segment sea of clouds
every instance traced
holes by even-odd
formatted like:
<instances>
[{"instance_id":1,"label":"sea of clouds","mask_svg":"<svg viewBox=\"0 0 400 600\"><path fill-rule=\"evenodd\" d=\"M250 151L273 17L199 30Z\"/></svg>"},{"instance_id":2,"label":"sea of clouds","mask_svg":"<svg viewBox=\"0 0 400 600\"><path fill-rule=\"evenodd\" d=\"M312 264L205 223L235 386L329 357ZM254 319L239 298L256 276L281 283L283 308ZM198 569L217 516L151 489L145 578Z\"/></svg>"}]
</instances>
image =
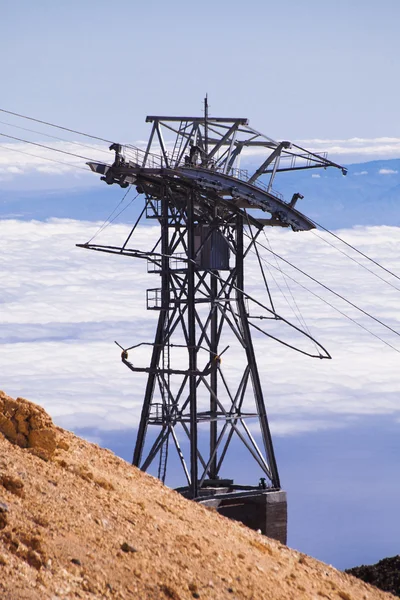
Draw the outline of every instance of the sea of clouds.
<instances>
[{"instance_id":1,"label":"sea of clouds","mask_svg":"<svg viewBox=\"0 0 400 600\"><path fill-rule=\"evenodd\" d=\"M159 275L147 273L146 263L142 260L104 254L77 248L74 244L86 242L99 228L99 223L51 219L46 222L0 221L1 251L0 339L1 388L11 395L26 397L44 406L58 425L77 430L116 431L136 426L139 420L145 382L144 376L133 374L120 362L120 350L114 343L115 339L124 347L154 339L157 312L146 310L145 289L159 287ZM333 360L312 359L295 352L260 334L255 335L255 343L273 436L352 426L365 415L389 415L399 421L398 390L400 386L399 356L400 342L399 336L380 325L277 259L265 249L261 250L277 313L299 326L305 322L310 332L332 354ZM396 331L400 331L399 305L400 281L355 254L325 233L297 232L273 229L260 239L263 244L381 320ZM359 227L339 232L342 237L396 273L400 273L400 228L383 227ZM246 291L260 300L267 300L255 254L249 254L246 270ZM119 245L129 233L129 225L110 225L94 241ZM149 249L158 237L157 229L147 226L136 229L131 247ZM294 330L266 321L264 328L291 343L305 343ZM240 369L242 357L233 344L225 355L222 367L231 376ZM323 302L299 284L317 294L392 346L388 346ZM390 283L386 284L326 243L326 238ZM283 275L281 269L297 282Z\"/></svg>"},{"instance_id":2,"label":"sea of clouds","mask_svg":"<svg viewBox=\"0 0 400 600\"><path fill-rule=\"evenodd\" d=\"M399 490L397 482L400 410L398 402L400 331L399 304L400 280L383 271L325 233L298 233L274 228L258 238L265 247L259 249L277 313L313 335L332 354L332 360L321 360L301 355L254 330L254 341L282 482L289 495L289 544L340 568L375 561L398 552L398 520ZM12 125L5 133L48 145L54 149L13 141L0 143L0 201L4 220L0 222L0 387L13 397L24 396L44 406L56 423L108 448L130 461L143 399L146 376L131 373L122 362L115 339L124 347L154 339L157 312L146 310L146 289L160 286L158 275L148 273L145 261L87 251L76 247L99 231L100 223L45 218L56 215L95 219L106 216L120 198L112 186L109 201L97 196L100 182L85 164L89 160L111 163L113 156L106 143L77 145L75 139L61 141L15 132ZM350 170L347 205L343 198L344 187L335 187L323 171L303 178L319 186L317 198L329 209L328 219L319 218L319 206L308 205L317 220L334 228L355 223L397 224L397 162L358 166ZM399 158L400 138L300 140L294 142L314 152L329 152L329 159L342 164ZM357 227L335 232L399 275L400 228L391 226ZM260 474L257 464L241 454L233 441L234 451L225 457L225 473L242 483L257 482ZM313 353L319 351L308 339L279 321L254 321L269 333ZM223 355L222 368L232 385L239 381L245 362L235 339L227 335L228 351ZM254 252L249 254L246 266L246 292L266 303L267 295ZM391 331L276 258L264 248L271 249L385 323ZM131 226L113 224L93 241L116 245L123 243ZM148 250L157 240L157 229L148 225L137 229L130 245ZM241 166L250 168L261 161L257 149L245 150ZM58 212L58 202L88 204L87 212ZM183 484L170 456L167 485ZM130 360L149 361L149 346L130 353ZM374 272L369 272L325 242L329 242ZM373 197L375 219L368 215L368 202ZM63 198L62 192L72 188L77 195ZM188 451L186 440L178 434L184 452ZM257 439L260 427L250 422ZM305 185L306 199L314 190ZM145 148L145 141L135 141L136 146ZM386 205L382 194L390 192Z\"/></svg>"}]
</instances>

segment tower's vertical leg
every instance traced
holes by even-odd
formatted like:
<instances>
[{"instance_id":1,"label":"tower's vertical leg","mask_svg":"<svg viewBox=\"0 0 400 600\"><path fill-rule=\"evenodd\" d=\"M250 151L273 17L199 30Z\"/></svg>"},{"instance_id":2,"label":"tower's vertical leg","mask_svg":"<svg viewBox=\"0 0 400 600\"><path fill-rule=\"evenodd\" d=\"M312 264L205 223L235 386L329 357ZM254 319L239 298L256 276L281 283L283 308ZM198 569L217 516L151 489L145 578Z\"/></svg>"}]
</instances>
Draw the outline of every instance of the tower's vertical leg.
<instances>
[{"instance_id":1,"label":"tower's vertical leg","mask_svg":"<svg viewBox=\"0 0 400 600\"><path fill-rule=\"evenodd\" d=\"M237 299L238 309L243 337L245 341L245 348L253 386L256 405L259 418L263 441L271 472L271 482L274 487L280 488L280 481L271 437L263 394L256 361L244 300L244 296L242 291L244 287L244 261L243 232L244 221L243 217L240 213L237 217L236 237L237 247L236 255Z\"/></svg>"},{"instance_id":2,"label":"tower's vertical leg","mask_svg":"<svg viewBox=\"0 0 400 600\"><path fill-rule=\"evenodd\" d=\"M139 427L133 457L133 465L140 467L147 428L156 379L155 369L156 369L159 363L161 354L164 331L164 325L166 316L164 311L161 311L159 318L150 365L150 372L147 382Z\"/></svg>"},{"instance_id":3,"label":"tower's vertical leg","mask_svg":"<svg viewBox=\"0 0 400 600\"><path fill-rule=\"evenodd\" d=\"M210 276L210 287L211 293L210 295L212 316L210 322L210 360L213 365L215 359L218 349L218 311L215 303L217 295L217 277L212 273ZM216 447L218 431L217 426L217 405L216 398L218 394L217 387L218 369L212 368L210 378L210 385L212 392L210 395L210 456L213 456ZM209 471L210 475L210 479L217 479L217 454L216 452L211 462Z\"/></svg>"},{"instance_id":4,"label":"tower's vertical leg","mask_svg":"<svg viewBox=\"0 0 400 600\"><path fill-rule=\"evenodd\" d=\"M159 380L162 404L163 426L167 431L167 435L160 449L158 476L163 483L165 482L167 467L169 437L170 399L169 395L170 383L170 344L169 335L170 315L169 311L170 307L170 270L169 214L169 198L166 187L164 185L161 212L161 279L162 283L161 294L162 298L161 311L165 315L162 339L162 349L159 366L162 370Z\"/></svg>"},{"instance_id":5,"label":"tower's vertical leg","mask_svg":"<svg viewBox=\"0 0 400 600\"><path fill-rule=\"evenodd\" d=\"M134 452L133 459L133 465L140 467L141 460L144 446L156 380L156 370L160 363L161 355L163 351L169 315L169 264L168 253L169 239L168 216L168 198L165 188L161 202L161 213L160 217L161 231L162 263L161 282L162 290L162 305L159 317L150 365L150 371L146 386L145 394Z\"/></svg>"},{"instance_id":6,"label":"tower's vertical leg","mask_svg":"<svg viewBox=\"0 0 400 600\"><path fill-rule=\"evenodd\" d=\"M189 369L190 420L190 452L191 474L190 494L192 498L196 498L198 494L198 471L197 452L198 448L197 437L197 390L196 381L197 359L196 334L195 311L195 256L194 233L194 208L195 192L190 192L187 197L187 249L188 267L187 290L188 339Z\"/></svg>"}]
</instances>

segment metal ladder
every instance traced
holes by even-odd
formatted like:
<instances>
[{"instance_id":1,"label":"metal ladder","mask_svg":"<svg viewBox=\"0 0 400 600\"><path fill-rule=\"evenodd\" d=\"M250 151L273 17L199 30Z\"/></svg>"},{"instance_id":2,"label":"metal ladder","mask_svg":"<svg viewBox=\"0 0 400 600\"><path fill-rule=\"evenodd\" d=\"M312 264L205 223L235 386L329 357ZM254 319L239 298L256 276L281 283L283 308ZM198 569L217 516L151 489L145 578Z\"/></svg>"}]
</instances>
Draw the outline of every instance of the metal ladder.
<instances>
[{"instance_id":1,"label":"metal ladder","mask_svg":"<svg viewBox=\"0 0 400 600\"><path fill-rule=\"evenodd\" d=\"M158 478L164 483L165 483L168 455L169 435L169 431L164 441L161 446L160 451L158 471ZM170 374L165 371L170 369L170 344L168 343L163 345L162 356L162 361L163 377L167 379L167 389L170 389ZM169 416L168 413L170 408L169 405L170 404L169 399L166 395L166 386L163 378L160 382L160 386L164 420L165 416ZM167 422L165 427L169 428L169 422Z\"/></svg>"},{"instance_id":2,"label":"metal ladder","mask_svg":"<svg viewBox=\"0 0 400 600\"><path fill-rule=\"evenodd\" d=\"M169 437L169 433L165 440L161 446L160 451L159 463L158 472L158 478L163 482L161 483L165 483L168 454Z\"/></svg>"},{"instance_id":3,"label":"metal ladder","mask_svg":"<svg viewBox=\"0 0 400 600\"><path fill-rule=\"evenodd\" d=\"M171 167L173 168L177 166L177 161L179 157L182 147L183 141L185 138L183 134L187 127L187 121L182 121L180 124L177 136L175 142L170 161Z\"/></svg>"}]
</instances>

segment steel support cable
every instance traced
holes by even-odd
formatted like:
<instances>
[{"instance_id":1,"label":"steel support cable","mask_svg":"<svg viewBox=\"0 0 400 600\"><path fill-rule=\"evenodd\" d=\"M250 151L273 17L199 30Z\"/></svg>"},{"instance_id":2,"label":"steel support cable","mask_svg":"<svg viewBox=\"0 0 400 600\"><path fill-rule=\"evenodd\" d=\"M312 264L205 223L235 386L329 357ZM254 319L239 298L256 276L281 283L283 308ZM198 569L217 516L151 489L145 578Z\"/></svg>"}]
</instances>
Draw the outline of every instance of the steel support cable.
<instances>
[{"instance_id":1,"label":"steel support cable","mask_svg":"<svg viewBox=\"0 0 400 600\"><path fill-rule=\"evenodd\" d=\"M123 202L128 194L131 190L133 184L132 183L126 191L124 195L117 205L106 220L104 222L96 233L90 239L87 243L88 244L111 224L115 221L116 218L126 210L139 195L139 193L119 212L115 215L113 219L111 219L112 216L118 208Z\"/></svg>"},{"instance_id":2,"label":"steel support cable","mask_svg":"<svg viewBox=\"0 0 400 600\"><path fill-rule=\"evenodd\" d=\"M315 292L311 290L301 283L289 275L287 273L286 276L299 286L317 298L343 316L364 330L377 339L397 352L400 353L400 350L395 347L388 342L348 315L336 307L331 303ZM279 268L268 262L264 257L260 257L264 262L271 267L279 270Z\"/></svg>"},{"instance_id":3,"label":"steel support cable","mask_svg":"<svg viewBox=\"0 0 400 600\"><path fill-rule=\"evenodd\" d=\"M324 349L327 355L327 356L321 355L317 356L290 344L269 333L268 333L252 322L249 322L249 325L262 333L266 336L291 349L292 349L304 355L314 358L327 358L332 359L331 355ZM289 323L290 326L294 327L311 339L315 345L317 342L312 337L296 327Z\"/></svg>"},{"instance_id":4,"label":"steel support cable","mask_svg":"<svg viewBox=\"0 0 400 600\"><path fill-rule=\"evenodd\" d=\"M63 150L41 144L37 142L30 141L13 136L5 134L0 132L0 136L19 141L25 143L29 144L49 150L72 156L83 159L87 161L93 161L94 159Z\"/></svg>"},{"instance_id":5,"label":"steel support cable","mask_svg":"<svg viewBox=\"0 0 400 600\"><path fill-rule=\"evenodd\" d=\"M351 244L347 242L339 236L311 219L309 219L315 226L323 230L340 241L347 246L359 254L391 275L400 281L400 276L397 275L389 269L388 269L373 259Z\"/></svg>"},{"instance_id":6,"label":"steel support cable","mask_svg":"<svg viewBox=\"0 0 400 600\"><path fill-rule=\"evenodd\" d=\"M397 352L400 353L400 350L366 327L339 309L327 300L315 292L311 290L288 274L285 273L286 277L290 279L299 286L344 317L380 341L385 345ZM265 257L261 257L261 259L267 266L280 271L280 268L268 262ZM289 322L285 321L291 326L304 334L304 332L300 330ZM299 352L303 352L292 346L289 346ZM163 256L158 253L153 253L158 256ZM130 351L133 347L125 349ZM312 340L317 343L315 339L311 337ZM283 345L287 345L286 343L282 341ZM262 329L261 332L266 335ZM278 338L273 338L279 341ZM315 354L310 356L315 357ZM254 325L251 322L250 325ZM329 354L327 355L331 358Z\"/></svg>"},{"instance_id":7,"label":"steel support cable","mask_svg":"<svg viewBox=\"0 0 400 600\"><path fill-rule=\"evenodd\" d=\"M400 292L400 288L397 287L367 267L362 263L339 248L321 236L316 233L315 231L311 230L311 233L315 236L351 260L376 277L394 289Z\"/></svg>"},{"instance_id":8,"label":"steel support cable","mask_svg":"<svg viewBox=\"0 0 400 600\"><path fill-rule=\"evenodd\" d=\"M261 257L261 260L264 260L265 264L266 264L270 274L289 307L292 311L294 316L297 320L302 328L303 326L311 339L312 339L316 349L319 350L316 342L311 334L311 332L299 308L291 290L287 282L285 274L279 266L277 258L275 256L276 269L280 272L284 279L287 289L291 296L294 304L298 312L298 315L290 303L286 295L271 271L269 269L267 261ZM265 231L263 230L264 235L272 251L272 247L270 241L266 235ZM257 248L257 258L259 253Z\"/></svg>"},{"instance_id":9,"label":"steel support cable","mask_svg":"<svg viewBox=\"0 0 400 600\"><path fill-rule=\"evenodd\" d=\"M115 142L113 142L100 137L91 135L86 133L75 130L58 125L31 117L14 112L10 111L0 108L0 112L11 115L16 116L21 118L39 123L66 131L90 138L105 142L106 143L111 144Z\"/></svg>"},{"instance_id":10,"label":"steel support cable","mask_svg":"<svg viewBox=\"0 0 400 600\"><path fill-rule=\"evenodd\" d=\"M20 130L25 131L32 133L36 133L52 139L65 142L74 145L80 146L88 149L93 150L93 147L74 141L69 140L56 136L35 130L30 129L6 122L0 120L0 124L15 128ZM95 149L104 153L109 156L109 150L105 150L102 148Z\"/></svg>"},{"instance_id":11,"label":"steel support cable","mask_svg":"<svg viewBox=\"0 0 400 600\"><path fill-rule=\"evenodd\" d=\"M279 268L278 262L276 258L275 259L277 267L284 279L287 288L297 309L298 314L290 303L285 293L274 276L272 272L271 272L267 263L267 267L270 275L274 281L277 287L281 293L287 304L293 313L293 315L297 320L300 326L305 328L307 332L310 336L312 338L310 330L302 314L286 281L284 272ZM252 251L256 253L259 264L262 259L259 254L257 246L255 244L255 249ZM264 234L270 247L272 246L264 231ZM315 348L318 350L316 343L314 341ZM262 268L260 264L261 270ZM253 325L252 323L249 324Z\"/></svg>"},{"instance_id":12,"label":"steel support cable","mask_svg":"<svg viewBox=\"0 0 400 600\"><path fill-rule=\"evenodd\" d=\"M271 294L265 274L262 267L260 258L258 250L256 243L256 239L254 235L253 236L253 231L248 216L246 209L244 212L245 212L247 223L250 233L251 237L251 241L254 247L254 248L261 271L263 279L265 285L272 309L275 310L275 309Z\"/></svg>"},{"instance_id":13,"label":"steel support cable","mask_svg":"<svg viewBox=\"0 0 400 600\"><path fill-rule=\"evenodd\" d=\"M125 250L125 248L132 236L136 228L145 212L147 207L147 203L145 203L143 208L137 219L132 228L129 234L122 247L122 250Z\"/></svg>"},{"instance_id":14,"label":"steel support cable","mask_svg":"<svg viewBox=\"0 0 400 600\"><path fill-rule=\"evenodd\" d=\"M275 312L233 284L231 284L232 289L240 292L247 298L268 312L275 315L275 317L308 338L318 346L325 354L325 356L320 353L319 355L312 355L299 349L294 346L289 346L294 350L314 358L331 358L329 352L311 335ZM125 249L122 253L120 247L108 246L96 246L90 247L86 245L77 244L78 247L86 247L92 250L107 252L114 254L118 253L139 258L144 258L148 259L151 256L174 258L172 255L153 252L147 253L131 249ZM224 286L225 281L213 271L207 269L203 270L209 274L213 274ZM263 331L264 335L270 337L283 344L288 345L284 342ZM182 258L182 261L189 262L190 259L186 259Z\"/></svg>"},{"instance_id":15,"label":"steel support cable","mask_svg":"<svg viewBox=\"0 0 400 600\"><path fill-rule=\"evenodd\" d=\"M231 282L231 288L243 294L247 298L268 312L275 315L278 319L308 338L316 344L321 349L325 352L326 356L321 355L312 355L308 354L309 356L317 358L331 358L329 353L318 341L305 331L301 329L286 319L251 296ZM208 269L203 270L209 274L212 274L220 281L223 286L226 282L222 278L213 271ZM165 256L169 258L173 258L173 255L165 255L161 253L147 253L147 255L152 254L155 256ZM293 346L290 346L295 350L304 354L304 352ZM181 259L186 262L190 262L190 259ZM270 335L263 332L267 337L274 337ZM281 341L277 338L272 338L278 341Z\"/></svg>"},{"instance_id":16,"label":"steel support cable","mask_svg":"<svg viewBox=\"0 0 400 600\"><path fill-rule=\"evenodd\" d=\"M280 291L283 297L286 301L289 307L291 308L293 313L294 313L293 309L290 305L284 293L279 284L279 283L270 269L269 266L261 256L259 259L260 261L264 260L264 262L268 270L268 273L270 277L271 277L279 291ZM298 321L298 317L295 315L297 319Z\"/></svg>"},{"instance_id":17,"label":"steel support cable","mask_svg":"<svg viewBox=\"0 0 400 600\"><path fill-rule=\"evenodd\" d=\"M289 306L290 306L285 294L281 288L278 281L275 278L273 274L270 270L268 264L269 263L266 263L268 270L269 274L273 280L275 284L279 290ZM257 258L259 261L263 260L258 251L254 250L250 250L253 252L256 252L257 256ZM279 267L277 267L277 270L279 270Z\"/></svg>"},{"instance_id":18,"label":"steel support cable","mask_svg":"<svg viewBox=\"0 0 400 600\"><path fill-rule=\"evenodd\" d=\"M348 304L360 312L364 314L396 335L400 337L400 333L379 319L375 317L346 298L328 286L324 284L295 265L275 252L264 245L260 242L258 242L260 246L277 257L284 262L299 272L319 285Z\"/></svg>"},{"instance_id":19,"label":"steel support cable","mask_svg":"<svg viewBox=\"0 0 400 600\"><path fill-rule=\"evenodd\" d=\"M6 146L4 146L6 149L15 152L31 157L40 159L41 160L45 160L62 165L77 169L83 170L87 173L90 173L90 170L84 167L70 163L60 161L46 157L44 157L37 155L28 153L24 151Z\"/></svg>"},{"instance_id":20,"label":"steel support cable","mask_svg":"<svg viewBox=\"0 0 400 600\"><path fill-rule=\"evenodd\" d=\"M276 256L275 260L277 268L280 272L284 279L285 284L288 291L291 296L293 303L297 310L298 314L296 314L296 311L290 306L290 302L287 300L286 296L283 291L278 284L277 284L288 305L292 310L294 315L297 319L302 327L304 327L308 334L311 336L311 332L305 320L291 290L289 286L284 272L280 267ZM272 252L272 247L271 243L264 230L263 231L264 235L267 241L269 247Z\"/></svg>"}]
</instances>

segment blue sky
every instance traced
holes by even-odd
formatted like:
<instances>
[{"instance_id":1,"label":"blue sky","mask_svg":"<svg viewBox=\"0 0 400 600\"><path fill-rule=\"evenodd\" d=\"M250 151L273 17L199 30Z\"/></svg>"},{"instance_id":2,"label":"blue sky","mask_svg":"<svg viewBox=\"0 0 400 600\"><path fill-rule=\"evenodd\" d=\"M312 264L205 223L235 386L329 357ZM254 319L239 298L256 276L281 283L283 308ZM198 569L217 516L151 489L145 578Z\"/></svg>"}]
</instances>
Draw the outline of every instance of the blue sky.
<instances>
[{"instance_id":1,"label":"blue sky","mask_svg":"<svg viewBox=\"0 0 400 600\"><path fill-rule=\"evenodd\" d=\"M302 140L316 150L329 150L331 158L344 163L400 157L400 123L398 117L400 39L398 35L400 4L397 0L340 0L330 3L313 0L277 2L260 1L138 2L123 0L114 5L104 0L16 2L1 1L0 48L3 57L0 107L119 141L136 143L147 138L146 114L200 114L204 95L208 91L212 115L248 117L252 126L276 139ZM29 214L32 221L0 221L3 241L1 299L1 386L12 395L23 395L42 404L60 425L76 430L130 458L141 400L140 387L121 363L113 339L131 342L131 335L153 338L154 322L144 306L144 289L153 285L140 265L75 249L98 229L99 223L64 220L34 221L52 216L51 202L69 201L53 191L67 186L81 189L79 202L96 203L93 189L109 191L111 200L105 219L121 196L120 191L104 187L95 176L10 152L0 139L0 201L17 201L22 191L40 190ZM289 493L289 544L342 568L398 553L397 511L400 500L398 477L399 378L398 355L295 288L296 298L314 334L333 353L334 361L308 361L262 345L258 349L268 360L263 377L283 484ZM398 328L398 300L395 292L358 272L313 238L272 231L273 247L327 281ZM382 227L349 229L342 235L399 273L399 228ZM348 178L352 186L361 173L372 191L392 177L394 191L399 184L398 165L378 165ZM338 195L329 178L310 179L306 186L318 186L321 201ZM112 242L127 231L121 223L106 230L104 238ZM376 510L379 488L386 504L383 513ZM0 114L0 120L28 126L22 122ZM0 132L19 133L0 123ZM44 151L18 146L41 157ZM239 474L248 473L247 465L240 465ZM398 192L392 194L393 205L398 202ZM137 233L147 242L148 232Z\"/></svg>"},{"instance_id":2,"label":"blue sky","mask_svg":"<svg viewBox=\"0 0 400 600\"><path fill-rule=\"evenodd\" d=\"M3 58L1 106L6 108L122 141L138 140L146 134L144 119L147 114L198 113L202 107L202 97L208 91L212 114L249 117L253 126L275 138L288 139L400 136L398 113L399 81L397 76L400 51L398 28L400 5L397 0L336 0L330 3L317 0L275 2L258 0L220 0L195 3L182 0L137 2L121 0L115 6L104 0L72 0L65 2L18 0L12 3L3 0L0 30L0 47Z\"/></svg>"}]
</instances>

